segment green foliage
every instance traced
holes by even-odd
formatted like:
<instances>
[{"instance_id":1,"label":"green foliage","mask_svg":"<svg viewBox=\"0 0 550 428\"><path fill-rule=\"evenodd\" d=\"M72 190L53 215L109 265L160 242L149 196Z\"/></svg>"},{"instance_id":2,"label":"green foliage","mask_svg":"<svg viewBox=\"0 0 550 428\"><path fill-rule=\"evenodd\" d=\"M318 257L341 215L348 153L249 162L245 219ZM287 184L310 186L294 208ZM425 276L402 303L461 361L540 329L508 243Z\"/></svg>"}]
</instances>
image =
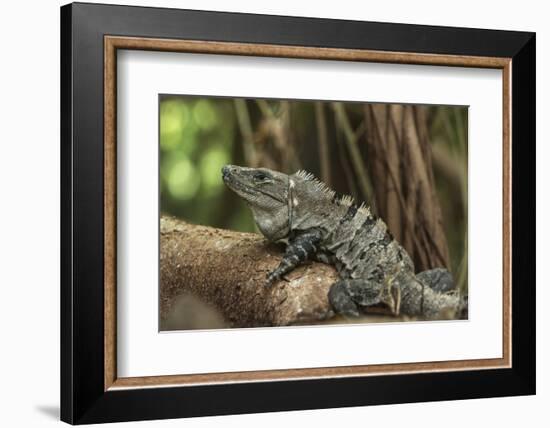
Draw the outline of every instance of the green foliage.
<instances>
[{"instance_id":1,"label":"green foliage","mask_svg":"<svg viewBox=\"0 0 550 428\"><path fill-rule=\"evenodd\" d=\"M435 176L442 208L445 228L451 256L451 262L458 286L461 291L467 293L468 263L467 257L468 253L468 161L468 138L467 134L468 126L468 107L453 107L439 106L431 108L431 117L430 136L434 153L447 160L449 167L441 171L436 171ZM461 215L456 215L457 208Z\"/></svg>"},{"instance_id":2,"label":"green foliage","mask_svg":"<svg viewBox=\"0 0 550 428\"><path fill-rule=\"evenodd\" d=\"M237 163L241 160L234 155L235 125L235 116L231 100L227 99L163 96L160 103L160 171L161 209L162 213L177 216L197 224L205 224L224 228L235 227L242 230L254 230L250 214L245 207L232 200L228 200L220 174L221 167L228 163Z\"/></svg>"}]
</instances>

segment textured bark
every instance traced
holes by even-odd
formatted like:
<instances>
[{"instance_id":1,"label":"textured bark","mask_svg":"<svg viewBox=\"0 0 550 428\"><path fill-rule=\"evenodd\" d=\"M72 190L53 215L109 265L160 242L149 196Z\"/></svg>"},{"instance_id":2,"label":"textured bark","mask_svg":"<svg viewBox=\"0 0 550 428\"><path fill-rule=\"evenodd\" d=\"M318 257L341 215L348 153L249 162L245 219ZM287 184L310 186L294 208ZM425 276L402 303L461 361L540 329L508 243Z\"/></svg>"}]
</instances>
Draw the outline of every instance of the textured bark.
<instances>
[{"instance_id":1,"label":"textured bark","mask_svg":"<svg viewBox=\"0 0 550 428\"><path fill-rule=\"evenodd\" d=\"M422 106L373 104L365 106L365 120L367 131L368 164L374 189L378 214L384 219L393 235L404 247L414 261L417 272L437 267L450 268L448 247L443 227L441 210L436 191L432 167L432 153L428 138L426 109Z\"/></svg>"},{"instance_id":2,"label":"textured bark","mask_svg":"<svg viewBox=\"0 0 550 428\"><path fill-rule=\"evenodd\" d=\"M266 274L279 264L281 253L281 247L266 242L260 235L230 231L189 224L165 216L161 220L160 280L161 284L161 320L166 318L174 299L183 292L193 294L209 305L216 307L232 327L285 325L318 322L330 316L327 295L329 287L337 279L337 274L330 266L319 264L306 264L288 275L288 282L283 280L270 287L265 286Z\"/></svg>"},{"instance_id":3,"label":"textured bark","mask_svg":"<svg viewBox=\"0 0 550 428\"><path fill-rule=\"evenodd\" d=\"M215 320L214 326L243 327L277 326L331 322L343 322L333 316L327 298L328 289L338 277L334 267L318 263L310 263L300 267L288 275L286 279L269 287L265 286L266 274L279 264L283 247L268 243L260 235L217 229L189 224L169 217L161 217L160 259L160 307L161 329L175 329L182 328L169 322L170 314L180 307L189 309L190 305L181 304L182 295L198 297L203 304L217 309L225 319L225 324ZM431 318L452 318L458 301L456 296L442 295L426 288L422 298L422 286L413 285L402 293L402 307L405 311L401 317L389 317L388 312L380 308L372 308L374 315L366 317L358 322L389 321L402 321L411 319L405 313L418 313L418 308L422 306L424 313Z\"/></svg>"}]
</instances>

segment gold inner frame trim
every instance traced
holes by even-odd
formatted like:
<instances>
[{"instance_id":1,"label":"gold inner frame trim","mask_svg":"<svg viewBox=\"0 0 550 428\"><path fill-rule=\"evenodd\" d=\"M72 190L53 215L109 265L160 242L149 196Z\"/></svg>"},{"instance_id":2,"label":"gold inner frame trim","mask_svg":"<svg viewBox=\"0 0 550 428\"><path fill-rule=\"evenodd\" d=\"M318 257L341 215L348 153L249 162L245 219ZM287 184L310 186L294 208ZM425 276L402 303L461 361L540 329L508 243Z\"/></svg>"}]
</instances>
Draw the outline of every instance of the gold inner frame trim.
<instances>
[{"instance_id":1,"label":"gold inner frame trim","mask_svg":"<svg viewBox=\"0 0 550 428\"><path fill-rule=\"evenodd\" d=\"M188 386L210 384L292 380L318 378L358 377L362 376L504 368L511 367L511 211L511 194L512 176L511 153L511 58L429 54L279 45L126 37L104 36L104 330L104 390L151 387ZM503 86L503 313L503 342L502 358L371 365L215 373L117 378L116 355L116 189L116 109L117 59L116 54L119 49L273 57L409 64L502 69Z\"/></svg>"}]
</instances>

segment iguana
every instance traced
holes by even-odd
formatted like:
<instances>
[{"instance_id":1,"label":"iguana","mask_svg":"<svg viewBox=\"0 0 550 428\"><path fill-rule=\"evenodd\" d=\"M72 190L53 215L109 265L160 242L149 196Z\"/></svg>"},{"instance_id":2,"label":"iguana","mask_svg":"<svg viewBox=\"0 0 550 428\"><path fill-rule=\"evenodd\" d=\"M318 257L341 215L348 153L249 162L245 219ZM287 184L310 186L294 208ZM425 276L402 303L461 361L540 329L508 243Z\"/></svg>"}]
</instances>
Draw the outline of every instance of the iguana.
<instances>
[{"instance_id":1,"label":"iguana","mask_svg":"<svg viewBox=\"0 0 550 428\"><path fill-rule=\"evenodd\" d=\"M376 217L365 204L356 205L350 196L338 197L335 192L308 172L299 171L291 175L264 168L250 168L231 165L222 167L222 176L225 184L248 204L259 230L270 241L287 241L286 249L279 266L267 275L267 285L273 284L306 260L315 260L333 265L337 270L341 279L332 285L328 294L328 299L334 311L345 317L358 317L368 308L374 306L386 306L395 315L400 313L430 319L463 317L466 310L466 302L455 292L452 276L446 269L438 268L415 274L413 262L405 250L392 236L383 220Z\"/></svg>"}]
</instances>

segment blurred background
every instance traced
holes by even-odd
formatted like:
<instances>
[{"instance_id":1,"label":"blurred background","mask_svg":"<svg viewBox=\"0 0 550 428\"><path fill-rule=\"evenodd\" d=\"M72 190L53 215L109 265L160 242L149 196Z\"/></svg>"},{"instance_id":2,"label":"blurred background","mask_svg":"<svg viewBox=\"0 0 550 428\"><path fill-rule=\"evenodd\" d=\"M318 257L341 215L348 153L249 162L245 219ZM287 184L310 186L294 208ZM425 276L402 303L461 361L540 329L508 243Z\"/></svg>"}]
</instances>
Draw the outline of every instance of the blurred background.
<instances>
[{"instance_id":1,"label":"blurred background","mask_svg":"<svg viewBox=\"0 0 550 428\"><path fill-rule=\"evenodd\" d=\"M440 266L446 267L452 272L458 288L467 294L467 208L468 107L250 99L161 95L160 101L160 174L161 214L178 217L192 223L248 232L257 232L250 211L244 203L224 186L219 170L227 163L255 167L261 166L289 173L303 168L315 175L340 194L350 194L359 202L365 201L375 213L384 219L395 238L403 244L413 259L418 271Z\"/></svg>"}]
</instances>

